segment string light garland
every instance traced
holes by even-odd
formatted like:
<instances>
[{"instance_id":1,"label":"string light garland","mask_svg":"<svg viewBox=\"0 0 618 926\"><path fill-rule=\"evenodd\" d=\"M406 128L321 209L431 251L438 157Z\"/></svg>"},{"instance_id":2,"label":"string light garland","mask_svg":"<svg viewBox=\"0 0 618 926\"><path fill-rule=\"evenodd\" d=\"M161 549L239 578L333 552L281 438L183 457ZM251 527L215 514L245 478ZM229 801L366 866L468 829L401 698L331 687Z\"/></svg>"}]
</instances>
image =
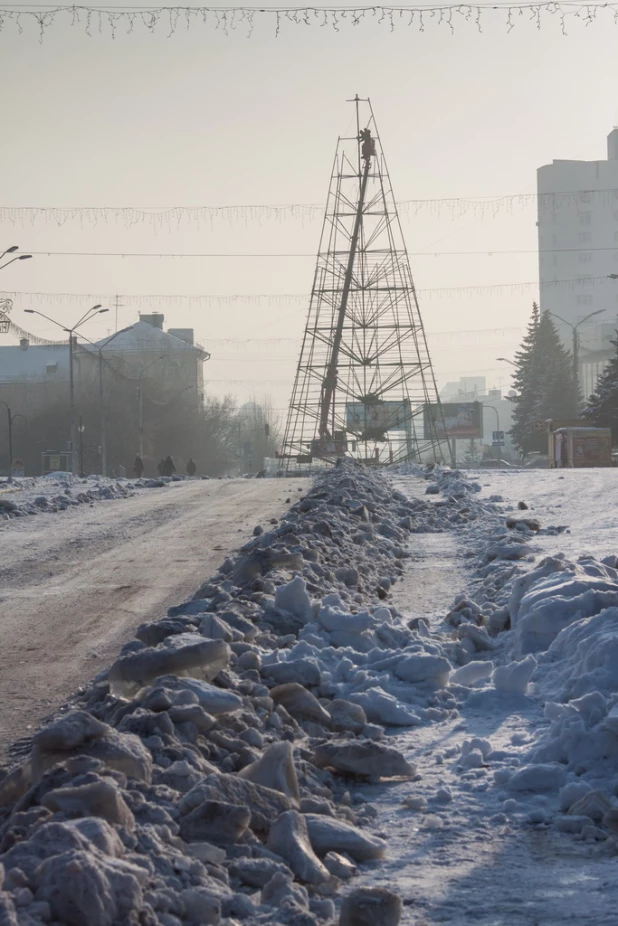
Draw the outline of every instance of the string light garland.
<instances>
[{"instance_id":1,"label":"string light garland","mask_svg":"<svg viewBox=\"0 0 618 926\"><path fill-rule=\"evenodd\" d=\"M572 21L587 27L596 21L599 13L609 13L615 25L618 20L618 3L572 2L568 0L531 0L531 2L507 3L444 4L432 6L286 7L235 7L163 6L147 7L118 5L86 6L52 6L45 4L6 5L0 8L0 29L12 23L21 34L28 23L35 24L41 42L46 31L58 21L72 27L81 26L88 37L96 32L116 38L119 34L133 35L140 28L152 33L166 31L168 37L197 25L230 36L236 32L251 37L258 23L265 22L277 38L287 26L331 28L336 32L368 23L380 26L392 32L401 27L423 33L434 25L454 34L456 26L468 26L482 34L485 22L498 18L509 34L517 24L527 23L540 30L543 23L557 23L563 34L567 35L567 24Z\"/></svg>"},{"instance_id":2,"label":"string light garland","mask_svg":"<svg viewBox=\"0 0 618 926\"><path fill-rule=\"evenodd\" d=\"M60 347L68 345L68 340L64 341L57 341L45 339L31 334L14 323L9 316L13 308L13 300L5 294L0 297L0 332L4 334L10 334L21 339L26 338L31 343L40 346L45 346Z\"/></svg>"},{"instance_id":3,"label":"string light garland","mask_svg":"<svg viewBox=\"0 0 618 926\"><path fill-rule=\"evenodd\" d=\"M308 293L280 294L132 294L37 292L1 291L0 297L23 302L34 302L39 305L51 302L57 303L82 304L89 302L113 303L116 299L128 300L136 307L184 304L192 307L225 306L246 303L253 305L272 304L288 305L292 303L302 306L307 304ZM506 283L429 288L417 288L416 293L425 297L461 296L515 294L523 294L531 288L543 290L561 288L578 289L601 285L616 285L604 275L541 282L537 281L522 281Z\"/></svg>"},{"instance_id":4,"label":"string light garland","mask_svg":"<svg viewBox=\"0 0 618 926\"><path fill-rule=\"evenodd\" d=\"M324 209L323 204L248 204L213 206L131 207L109 206L59 207L27 206L0 206L0 223L33 227L38 221L60 227L77 220L82 227L120 223L126 228L143 225L159 230L176 230L183 225L194 226L197 230L206 224L213 229L218 222L225 222L232 226L241 223L248 225L253 222L282 224L297 221L302 225L323 219ZM618 207L618 188L597 190L563 191L543 194L521 193L474 197L447 197L432 199L410 199L398 201L397 206L402 219L412 219L424 212L436 217L446 214L453 219L469 216L479 219L494 218L501 214L510 214L537 205L540 214L574 206L583 207L591 203L614 209Z\"/></svg>"}]
</instances>

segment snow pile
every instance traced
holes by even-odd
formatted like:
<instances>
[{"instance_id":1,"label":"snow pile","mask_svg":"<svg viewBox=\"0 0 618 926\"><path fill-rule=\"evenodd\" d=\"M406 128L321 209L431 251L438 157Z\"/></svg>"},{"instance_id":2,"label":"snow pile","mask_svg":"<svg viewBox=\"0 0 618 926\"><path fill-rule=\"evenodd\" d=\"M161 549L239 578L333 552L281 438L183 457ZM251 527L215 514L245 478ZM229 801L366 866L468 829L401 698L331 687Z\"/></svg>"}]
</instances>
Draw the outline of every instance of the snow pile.
<instances>
[{"instance_id":1,"label":"snow pile","mask_svg":"<svg viewBox=\"0 0 618 926\"><path fill-rule=\"evenodd\" d=\"M129 481L125 479L114 479L97 476L90 476L83 478L66 473L55 473L48 476L15 480L13 484L5 483L0 493L0 520L64 511L70 508L85 504L92 505L97 501L126 498L135 494L135 489L146 486L146 481Z\"/></svg>"},{"instance_id":2,"label":"snow pile","mask_svg":"<svg viewBox=\"0 0 618 926\"><path fill-rule=\"evenodd\" d=\"M411 534L451 529L463 505L452 493L443 501L408 499L379 474L353 466L340 466L317 483L272 530L256 535L187 601L158 622L142 625L111 668L81 693L70 711L34 736L28 761L0 781L0 860L6 874L0 908L7 921L36 926L50 921L93 926L131 923L143 926L238 922L309 926L334 919L333 893L367 861L383 857L387 843L370 832L377 811L361 799L352 807L346 793L348 775L369 781L413 776L416 769L400 751L387 744L385 727L419 726L457 717L457 703L448 685L453 668L490 640L484 628L467 644L431 633L422 620L410 627L391 601L390 590L402 573ZM451 476L443 484L460 486Z\"/></svg>"},{"instance_id":3,"label":"snow pile","mask_svg":"<svg viewBox=\"0 0 618 926\"><path fill-rule=\"evenodd\" d=\"M618 830L618 775L618 571L614 554L600 560L586 554L572 560L560 552L537 560L539 536L554 536L565 531L564 527L543 528L538 521L488 509L461 539L473 552L474 578L466 595L457 596L446 622L456 628L462 644L468 635L488 632L494 649L484 652L480 649L450 675L450 683L464 717L469 710L496 717L534 716L543 711L533 736L520 738L527 745L512 752L463 753L458 761L468 769L488 765L494 769L495 788L504 795L506 808L511 810L509 794L515 794L520 815L529 801L527 814L520 817L525 823L601 843ZM533 803L542 796L543 809Z\"/></svg>"}]
</instances>

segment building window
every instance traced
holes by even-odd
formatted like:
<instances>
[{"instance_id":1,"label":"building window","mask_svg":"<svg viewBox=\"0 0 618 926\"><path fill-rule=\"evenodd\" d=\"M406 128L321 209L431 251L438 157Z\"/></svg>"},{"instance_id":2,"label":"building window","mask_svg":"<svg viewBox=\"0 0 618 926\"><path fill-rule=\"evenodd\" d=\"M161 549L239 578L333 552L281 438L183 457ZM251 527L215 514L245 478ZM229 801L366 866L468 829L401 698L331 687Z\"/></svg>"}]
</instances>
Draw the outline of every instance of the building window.
<instances>
[{"instance_id":1,"label":"building window","mask_svg":"<svg viewBox=\"0 0 618 926\"><path fill-rule=\"evenodd\" d=\"M580 212L578 215L580 225L588 226L591 225L591 220L592 212Z\"/></svg>"},{"instance_id":2,"label":"building window","mask_svg":"<svg viewBox=\"0 0 618 926\"><path fill-rule=\"evenodd\" d=\"M582 294L577 296L577 305L593 305L593 296L590 294Z\"/></svg>"},{"instance_id":3,"label":"building window","mask_svg":"<svg viewBox=\"0 0 618 926\"><path fill-rule=\"evenodd\" d=\"M46 373L47 375L51 375L57 372L57 367L58 367L57 363L55 364L50 364L46 365Z\"/></svg>"},{"instance_id":4,"label":"building window","mask_svg":"<svg viewBox=\"0 0 618 926\"><path fill-rule=\"evenodd\" d=\"M578 255L578 263L588 263L592 262L592 252L580 252Z\"/></svg>"},{"instance_id":5,"label":"building window","mask_svg":"<svg viewBox=\"0 0 618 926\"><path fill-rule=\"evenodd\" d=\"M591 242L592 238L591 232L586 231L584 232L578 232L578 243L582 244Z\"/></svg>"},{"instance_id":6,"label":"building window","mask_svg":"<svg viewBox=\"0 0 618 926\"><path fill-rule=\"evenodd\" d=\"M552 257L552 265L556 266L558 263L558 256L557 254L553 254Z\"/></svg>"},{"instance_id":7,"label":"building window","mask_svg":"<svg viewBox=\"0 0 618 926\"><path fill-rule=\"evenodd\" d=\"M555 247L557 246L558 241L558 237L556 234L552 234L552 246Z\"/></svg>"}]
</instances>

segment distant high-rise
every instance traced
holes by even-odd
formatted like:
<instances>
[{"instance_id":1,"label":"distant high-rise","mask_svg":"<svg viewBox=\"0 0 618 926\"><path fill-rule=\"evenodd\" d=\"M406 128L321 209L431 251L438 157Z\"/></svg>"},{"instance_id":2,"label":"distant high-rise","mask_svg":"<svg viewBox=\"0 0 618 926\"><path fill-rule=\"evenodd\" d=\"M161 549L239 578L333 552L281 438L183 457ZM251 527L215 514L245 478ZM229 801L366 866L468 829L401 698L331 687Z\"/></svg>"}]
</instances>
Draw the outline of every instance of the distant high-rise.
<instances>
[{"instance_id":1,"label":"distant high-rise","mask_svg":"<svg viewBox=\"0 0 618 926\"><path fill-rule=\"evenodd\" d=\"M578 328L580 343L580 381L584 397L594 389L597 375L603 368L612 351L609 338L615 336L618 301L618 281L610 278L610 274L618 274L618 128L614 128L607 138L608 158L600 161L555 160L537 170L540 301L541 310L551 312L575 326L592 313L599 313ZM565 344L571 349L573 330L557 318L556 323Z\"/></svg>"}]
</instances>

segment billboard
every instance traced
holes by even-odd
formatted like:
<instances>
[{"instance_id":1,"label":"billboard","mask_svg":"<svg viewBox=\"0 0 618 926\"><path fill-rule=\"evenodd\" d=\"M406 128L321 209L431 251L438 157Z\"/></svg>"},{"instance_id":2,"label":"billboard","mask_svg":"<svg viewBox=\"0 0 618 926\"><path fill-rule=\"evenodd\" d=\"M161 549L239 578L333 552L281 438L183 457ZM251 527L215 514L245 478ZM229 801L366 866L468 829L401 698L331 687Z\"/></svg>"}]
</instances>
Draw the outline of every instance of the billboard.
<instances>
[{"instance_id":1,"label":"billboard","mask_svg":"<svg viewBox=\"0 0 618 926\"><path fill-rule=\"evenodd\" d=\"M337 432L334 438L317 438L311 441L311 454L319 458L330 456L344 455L347 450L347 441L343 432Z\"/></svg>"},{"instance_id":2,"label":"billboard","mask_svg":"<svg viewBox=\"0 0 618 926\"><path fill-rule=\"evenodd\" d=\"M426 404L424 412L424 422L425 438L429 439L432 435L438 438L474 439L483 437L483 427L482 404L478 402L450 402L438 404Z\"/></svg>"},{"instance_id":3,"label":"billboard","mask_svg":"<svg viewBox=\"0 0 618 926\"><path fill-rule=\"evenodd\" d=\"M364 434L368 432L372 434L383 434L388 431L405 430L407 421L410 417L409 404L405 401L384 401L368 404L357 402L346 404L346 425L349 431L356 433Z\"/></svg>"}]
</instances>

